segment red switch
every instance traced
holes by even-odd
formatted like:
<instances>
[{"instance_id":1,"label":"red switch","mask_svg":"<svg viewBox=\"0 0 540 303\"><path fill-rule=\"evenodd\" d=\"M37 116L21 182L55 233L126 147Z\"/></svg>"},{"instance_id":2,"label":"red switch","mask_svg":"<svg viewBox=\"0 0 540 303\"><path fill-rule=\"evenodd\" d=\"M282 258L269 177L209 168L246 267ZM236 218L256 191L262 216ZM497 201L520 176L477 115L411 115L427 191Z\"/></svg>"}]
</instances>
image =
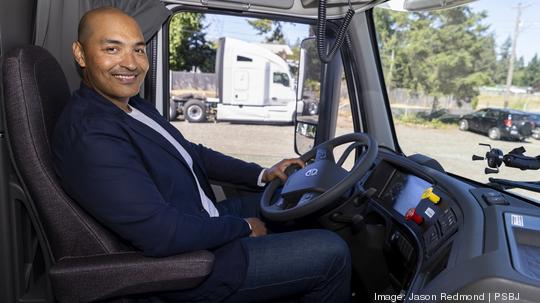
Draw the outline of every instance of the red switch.
<instances>
[{"instance_id":1,"label":"red switch","mask_svg":"<svg viewBox=\"0 0 540 303\"><path fill-rule=\"evenodd\" d=\"M415 222L415 223L419 225L423 223L424 219L422 216L416 213L416 209L415 208L411 208L406 212L405 217L406 221L411 220Z\"/></svg>"}]
</instances>

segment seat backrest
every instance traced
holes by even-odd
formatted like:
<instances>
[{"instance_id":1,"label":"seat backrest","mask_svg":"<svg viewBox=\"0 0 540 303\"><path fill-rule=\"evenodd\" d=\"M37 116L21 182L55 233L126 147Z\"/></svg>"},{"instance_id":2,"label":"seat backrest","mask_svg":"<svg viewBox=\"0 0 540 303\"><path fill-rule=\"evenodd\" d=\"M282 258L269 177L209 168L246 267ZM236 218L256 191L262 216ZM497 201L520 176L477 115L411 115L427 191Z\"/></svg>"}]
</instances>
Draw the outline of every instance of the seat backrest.
<instances>
[{"instance_id":1,"label":"seat backrest","mask_svg":"<svg viewBox=\"0 0 540 303\"><path fill-rule=\"evenodd\" d=\"M62 70L55 58L45 49L35 46L28 46L8 52L4 58L3 71L3 82L7 130L14 164L34 205L44 229L55 260L68 256L84 256L133 250L79 207L62 189L53 169L50 140L56 121L70 98L70 93L66 79Z\"/></svg>"}]
</instances>

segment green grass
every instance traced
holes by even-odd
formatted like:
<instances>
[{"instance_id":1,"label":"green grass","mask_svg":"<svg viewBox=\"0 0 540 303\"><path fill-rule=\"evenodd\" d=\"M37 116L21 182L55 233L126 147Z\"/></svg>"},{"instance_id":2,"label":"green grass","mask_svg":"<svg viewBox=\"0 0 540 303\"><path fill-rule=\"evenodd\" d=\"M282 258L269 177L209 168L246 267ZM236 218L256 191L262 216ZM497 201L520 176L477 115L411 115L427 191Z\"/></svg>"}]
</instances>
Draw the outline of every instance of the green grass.
<instances>
[{"instance_id":1,"label":"green grass","mask_svg":"<svg viewBox=\"0 0 540 303\"><path fill-rule=\"evenodd\" d=\"M535 112L540 112L540 96L526 95L511 95L509 99L508 107L513 109L530 111ZM478 104L476 108L479 109L487 107L495 107L502 108L504 105L504 96L500 95L488 94L482 94L478 96Z\"/></svg>"},{"instance_id":2,"label":"green grass","mask_svg":"<svg viewBox=\"0 0 540 303\"><path fill-rule=\"evenodd\" d=\"M457 125L454 123L445 123L437 119L428 120L417 116L417 115L410 114L408 115L394 116L394 122L398 124L403 124L413 126L418 126L422 127L439 129L446 128L454 127Z\"/></svg>"}]
</instances>

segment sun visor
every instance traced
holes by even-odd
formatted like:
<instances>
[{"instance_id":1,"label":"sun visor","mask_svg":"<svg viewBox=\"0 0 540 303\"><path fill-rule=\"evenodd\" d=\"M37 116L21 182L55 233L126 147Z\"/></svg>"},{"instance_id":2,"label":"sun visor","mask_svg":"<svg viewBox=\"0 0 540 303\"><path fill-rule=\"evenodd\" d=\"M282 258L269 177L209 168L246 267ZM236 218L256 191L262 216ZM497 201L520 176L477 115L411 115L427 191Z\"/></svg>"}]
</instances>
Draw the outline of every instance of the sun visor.
<instances>
[{"instance_id":1,"label":"sun visor","mask_svg":"<svg viewBox=\"0 0 540 303\"><path fill-rule=\"evenodd\" d=\"M137 20L142 31L146 42L148 42L161 28L163 24L171 14L171 13L160 0L132 0L128 1L122 0L86 0L87 6L88 9L85 12L92 9L105 6L111 6L119 8Z\"/></svg>"},{"instance_id":2,"label":"sun visor","mask_svg":"<svg viewBox=\"0 0 540 303\"><path fill-rule=\"evenodd\" d=\"M254 6L283 9L291 9L294 3L294 0L275 0L271 1L263 0L247 0L243 1L239 0L201 0L200 3L206 6L213 7L217 7L224 8L229 4L231 8L244 7L247 9Z\"/></svg>"},{"instance_id":3,"label":"sun visor","mask_svg":"<svg viewBox=\"0 0 540 303\"><path fill-rule=\"evenodd\" d=\"M316 19L318 15L318 0L275 0L273 1L261 0L174 0L169 0L170 3L175 3L193 6L216 8L258 13L287 16L302 17ZM327 0L327 18L332 19L344 17L351 5L356 12L369 9L379 3L384 2L388 0L351 0L349 4L349 0Z\"/></svg>"}]
</instances>

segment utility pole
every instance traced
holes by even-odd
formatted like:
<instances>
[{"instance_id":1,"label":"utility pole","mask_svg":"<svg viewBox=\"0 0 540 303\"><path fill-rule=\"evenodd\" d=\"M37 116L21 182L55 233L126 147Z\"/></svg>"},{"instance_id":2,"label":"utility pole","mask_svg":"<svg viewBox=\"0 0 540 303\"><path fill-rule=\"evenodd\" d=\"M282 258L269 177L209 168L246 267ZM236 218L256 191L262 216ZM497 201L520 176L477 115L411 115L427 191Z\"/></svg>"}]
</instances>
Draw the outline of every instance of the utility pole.
<instances>
[{"instance_id":1,"label":"utility pole","mask_svg":"<svg viewBox=\"0 0 540 303\"><path fill-rule=\"evenodd\" d=\"M509 65L506 82L506 86L504 98L504 108L508 107L510 92L512 81L514 69L514 64L516 56L516 48L518 36L520 31L521 21L521 17L522 9L526 8L520 3L518 3L517 10L517 14L514 31L512 38L512 48L511 55L509 61Z\"/></svg>"}]
</instances>

